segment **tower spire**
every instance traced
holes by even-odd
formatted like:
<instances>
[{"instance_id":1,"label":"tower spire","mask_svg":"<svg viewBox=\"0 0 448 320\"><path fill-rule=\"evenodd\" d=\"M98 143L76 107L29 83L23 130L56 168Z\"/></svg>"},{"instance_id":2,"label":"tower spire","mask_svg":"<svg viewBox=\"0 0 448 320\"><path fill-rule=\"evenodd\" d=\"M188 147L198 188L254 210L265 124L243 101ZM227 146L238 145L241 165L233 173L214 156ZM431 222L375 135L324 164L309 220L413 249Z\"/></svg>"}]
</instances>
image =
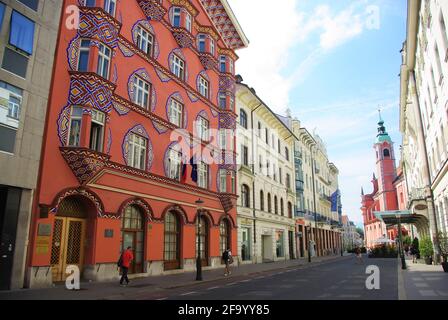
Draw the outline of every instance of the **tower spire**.
<instances>
[{"instance_id":1,"label":"tower spire","mask_svg":"<svg viewBox=\"0 0 448 320\"><path fill-rule=\"evenodd\" d=\"M386 129L384 120L382 118L381 109L379 106L378 111L379 115L378 130L377 138L376 139L376 143L382 143L386 141L390 143L392 143L392 141Z\"/></svg>"}]
</instances>

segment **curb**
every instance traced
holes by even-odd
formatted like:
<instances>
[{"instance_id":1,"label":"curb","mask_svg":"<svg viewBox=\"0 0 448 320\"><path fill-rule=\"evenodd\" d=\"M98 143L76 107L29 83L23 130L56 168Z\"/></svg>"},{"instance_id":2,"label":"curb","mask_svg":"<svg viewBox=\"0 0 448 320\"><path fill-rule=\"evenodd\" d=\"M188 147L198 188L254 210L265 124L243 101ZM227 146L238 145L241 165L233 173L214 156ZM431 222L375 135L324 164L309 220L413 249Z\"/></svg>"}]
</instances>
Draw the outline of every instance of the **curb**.
<instances>
[{"instance_id":1,"label":"curb","mask_svg":"<svg viewBox=\"0 0 448 320\"><path fill-rule=\"evenodd\" d=\"M402 270L401 267L401 263L400 259L398 265L397 263L398 281L398 300L407 300L406 289L405 289L403 273L408 270L409 265L405 261L407 268L406 270Z\"/></svg>"}]
</instances>

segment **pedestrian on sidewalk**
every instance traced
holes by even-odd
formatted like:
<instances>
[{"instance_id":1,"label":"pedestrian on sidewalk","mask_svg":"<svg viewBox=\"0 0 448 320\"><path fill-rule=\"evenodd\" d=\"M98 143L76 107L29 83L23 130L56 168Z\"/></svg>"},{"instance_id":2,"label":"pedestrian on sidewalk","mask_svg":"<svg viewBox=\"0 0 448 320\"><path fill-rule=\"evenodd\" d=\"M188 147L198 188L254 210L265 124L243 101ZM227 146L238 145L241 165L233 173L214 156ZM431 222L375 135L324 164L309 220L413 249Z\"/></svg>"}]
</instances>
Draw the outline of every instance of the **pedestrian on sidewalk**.
<instances>
[{"instance_id":1,"label":"pedestrian on sidewalk","mask_svg":"<svg viewBox=\"0 0 448 320\"><path fill-rule=\"evenodd\" d=\"M416 263L417 261L417 252L415 247L413 246L415 245L411 245L410 249L410 253L412 257L412 263Z\"/></svg>"},{"instance_id":2,"label":"pedestrian on sidewalk","mask_svg":"<svg viewBox=\"0 0 448 320\"><path fill-rule=\"evenodd\" d=\"M361 249L358 247L355 248L355 252L357 259L357 263L359 263L363 264L364 262L362 256Z\"/></svg>"},{"instance_id":3,"label":"pedestrian on sidewalk","mask_svg":"<svg viewBox=\"0 0 448 320\"><path fill-rule=\"evenodd\" d=\"M123 286L127 286L129 283L128 274L129 268L131 263L134 258L131 245L122 253L118 262L118 265L121 269L121 273L122 275L120 281L120 285ZM124 281L126 281L126 284L124 284Z\"/></svg>"},{"instance_id":4,"label":"pedestrian on sidewalk","mask_svg":"<svg viewBox=\"0 0 448 320\"><path fill-rule=\"evenodd\" d=\"M224 261L225 265L225 271L224 275L227 276L231 274L230 267L230 266L233 262L233 259L232 254L230 248L226 248L228 249L224 251L222 255L222 260Z\"/></svg>"}]
</instances>

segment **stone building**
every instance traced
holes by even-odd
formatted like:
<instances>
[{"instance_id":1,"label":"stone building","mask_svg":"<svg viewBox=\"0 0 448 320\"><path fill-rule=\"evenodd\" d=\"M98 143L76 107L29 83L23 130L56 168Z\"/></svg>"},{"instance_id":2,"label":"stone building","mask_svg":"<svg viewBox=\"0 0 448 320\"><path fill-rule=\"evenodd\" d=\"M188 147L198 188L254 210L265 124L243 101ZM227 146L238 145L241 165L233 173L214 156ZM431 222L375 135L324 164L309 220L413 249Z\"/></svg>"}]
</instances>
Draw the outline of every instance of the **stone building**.
<instances>
[{"instance_id":1,"label":"stone building","mask_svg":"<svg viewBox=\"0 0 448 320\"><path fill-rule=\"evenodd\" d=\"M61 16L62 1L56 0L1 0L0 5L0 236L1 240L0 253L0 289L15 289L24 287L25 269L29 244L28 234L31 218L31 208L38 181L39 165L52 77L54 56Z\"/></svg>"}]
</instances>

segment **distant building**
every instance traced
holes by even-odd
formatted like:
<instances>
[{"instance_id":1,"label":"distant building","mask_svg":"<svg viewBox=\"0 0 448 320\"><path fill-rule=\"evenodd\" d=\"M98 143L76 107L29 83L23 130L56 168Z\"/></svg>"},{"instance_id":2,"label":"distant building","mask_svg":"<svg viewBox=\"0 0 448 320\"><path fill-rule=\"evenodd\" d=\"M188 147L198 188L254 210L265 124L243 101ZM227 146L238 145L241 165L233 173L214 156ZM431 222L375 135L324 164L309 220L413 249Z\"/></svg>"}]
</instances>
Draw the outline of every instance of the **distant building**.
<instances>
[{"instance_id":1,"label":"distant building","mask_svg":"<svg viewBox=\"0 0 448 320\"><path fill-rule=\"evenodd\" d=\"M242 263L257 263L292 259L296 258L294 207L296 201L294 171L294 137L288 126L259 98L253 89L241 82L237 84L236 103L236 111L239 115L238 134L237 138L239 155L238 168L238 181L237 192L240 197L237 204L238 224L238 255Z\"/></svg>"},{"instance_id":2,"label":"distant building","mask_svg":"<svg viewBox=\"0 0 448 320\"><path fill-rule=\"evenodd\" d=\"M354 223L355 222L350 221L348 217L349 216L343 215L342 218L342 225L343 230L342 234L343 238L343 247L344 251L347 251L352 250L357 247L361 247L363 244L363 240L361 236L357 231L357 229Z\"/></svg>"},{"instance_id":3,"label":"distant building","mask_svg":"<svg viewBox=\"0 0 448 320\"><path fill-rule=\"evenodd\" d=\"M398 210L399 207L395 182L397 177L397 173L395 159L394 145L386 129L384 121L380 118L378 125L378 132L374 146L376 159L376 170L378 177L374 174L372 181L373 191L369 194L364 194L364 190L362 190L362 207L361 207L364 223L366 247L371 248L377 244L375 241L381 238L395 239L398 233L397 229L393 227L387 228L385 224L375 216L375 212Z\"/></svg>"}]
</instances>

